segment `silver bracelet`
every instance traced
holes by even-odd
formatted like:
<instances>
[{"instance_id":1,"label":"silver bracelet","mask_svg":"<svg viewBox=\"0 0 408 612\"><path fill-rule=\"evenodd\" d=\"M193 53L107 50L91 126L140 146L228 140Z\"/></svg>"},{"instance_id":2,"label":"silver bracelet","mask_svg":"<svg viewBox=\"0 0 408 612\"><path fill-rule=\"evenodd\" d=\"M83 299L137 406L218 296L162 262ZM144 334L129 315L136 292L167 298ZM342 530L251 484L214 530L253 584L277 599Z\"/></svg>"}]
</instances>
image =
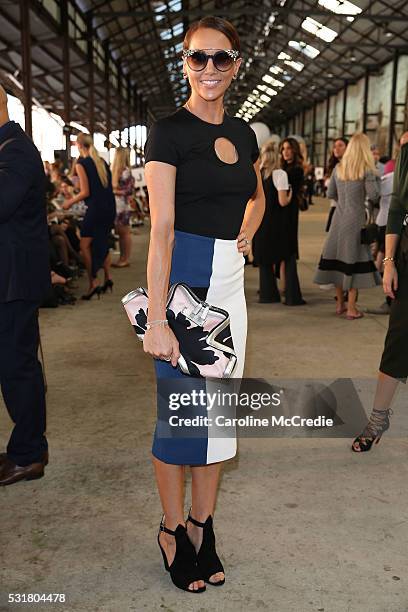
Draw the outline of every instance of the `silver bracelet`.
<instances>
[{"instance_id":1,"label":"silver bracelet","mask_svg":"<svg viewBox=\"0 0 408 612\"><path fill-rule=\"evenodd\" d=\"M159 325L168 325L168 320L166 319L162 320L156 320L147 322L146 327L147 330Z\"/></svg>"}]
</instances>

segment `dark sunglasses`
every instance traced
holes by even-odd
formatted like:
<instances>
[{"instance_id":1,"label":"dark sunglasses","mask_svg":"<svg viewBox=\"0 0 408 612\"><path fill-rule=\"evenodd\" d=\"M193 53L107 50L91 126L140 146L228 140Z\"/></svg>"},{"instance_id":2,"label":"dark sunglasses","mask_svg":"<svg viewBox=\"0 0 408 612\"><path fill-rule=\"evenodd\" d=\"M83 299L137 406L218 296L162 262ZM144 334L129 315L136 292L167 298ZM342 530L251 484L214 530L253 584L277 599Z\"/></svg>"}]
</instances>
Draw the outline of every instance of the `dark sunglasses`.
<instances>
[{"instance_id":1,"label":"dark sunglasses","mask_svg":"<svg viewBox=\"0 0 408 612\"><path fill-rule=\"evenodd\" d=\"M188 49L183 51L182 58L186 60L190 69L194 71L201 71L206 68L209 58L211 58L216 69L222 72L229 71L239 56L239 51L235 50L220 50L211 55L208 54L203 50Z\"/></svg>"}]
</instances>

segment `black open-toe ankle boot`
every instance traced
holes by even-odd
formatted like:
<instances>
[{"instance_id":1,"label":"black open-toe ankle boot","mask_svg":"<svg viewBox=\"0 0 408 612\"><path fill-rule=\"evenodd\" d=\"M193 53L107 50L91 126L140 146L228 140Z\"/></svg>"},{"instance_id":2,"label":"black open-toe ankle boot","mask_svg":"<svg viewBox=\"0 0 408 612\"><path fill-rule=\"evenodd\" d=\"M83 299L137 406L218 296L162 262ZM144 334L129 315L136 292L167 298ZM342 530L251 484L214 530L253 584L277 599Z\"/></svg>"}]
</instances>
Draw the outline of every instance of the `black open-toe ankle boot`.
<instances>
[{"instance_id":1,"label":"black open-toe ankle boot","mask_svg":"<svg viewBox=\"0 0 408 612\"><path fill-rule=\"evenodd\" d=\"M383 410L373 409L368 422L362 433L354 439L351 448L354 452L366 452L370 450L373 444L373 443L378 444L384 432L388 430L390 426L389 416L393 414L393 410L391 408Z\"/></svg>"},{"instance_id":2,"label":"black open-toe ankle boot","mask_svg":"<svg viewBox=\"0 0 408 612\"><path fill-rule=\"evenodd\" d=\"M213 519L211 515L209 515L204 523L198 521L191 516L191 507L190 509L187 520L199 527L203 528L203 537L201 545L197 555L197 562L200 573L205 582L213 586L222 586L225 582L225 578L216 582L209 581L209 578L213 575L219 572L225 573L223 566L217 554L215 544L215 535L213 529Z\"/></svg>"},{"instance_id":3,"label":"black open-toe ankle boot","mask_svg":"<svg viewBox=\"0 0 408 612\"><path fill-rule=\"evenodd\" d=\"M175 530L171 530L164 526L164 514L160 524L159 532L157 538L163 557L165 568L170 574L173 584L180 589L193 593L200 593L206 590L205 586L195 589L188 588L190 584L196 581L203 580L203 578L197 564L197 556L193 545L188 537L186 527L180 523ZM169 566L165 552L160 542L159 537L161 530L175 537L176 541L176 552L173 562Z\"/></svg>"}]
</instances>

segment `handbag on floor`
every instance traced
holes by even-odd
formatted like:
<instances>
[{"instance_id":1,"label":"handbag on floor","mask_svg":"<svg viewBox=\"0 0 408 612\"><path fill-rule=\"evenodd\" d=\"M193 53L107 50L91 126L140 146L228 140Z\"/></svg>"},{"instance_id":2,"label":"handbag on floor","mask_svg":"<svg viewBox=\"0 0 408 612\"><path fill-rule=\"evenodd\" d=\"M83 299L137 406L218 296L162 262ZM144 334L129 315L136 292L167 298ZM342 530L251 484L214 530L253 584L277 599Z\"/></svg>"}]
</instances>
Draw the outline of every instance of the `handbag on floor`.
<instances>
[{"instance_id":1,"label":"handbag on floor","mask_svg":"<svg viewBox=\"0 0 408 612\"><path fill-rule=\"evenodd\" d=\"M232 376L237 362L237 357L234 349L230 327L230 320L229 313L225 310L211 305L199 299L189 286L183 283L175 283L169 289L166 305L166 316L168 323L179 343L180 355L177 365L183 374L200 377L228 378ZM138 338L143 341L148 317L148 294L145 288L141 287L126 294L122 299L122 303Z\"/></svg>"}]
</instances>

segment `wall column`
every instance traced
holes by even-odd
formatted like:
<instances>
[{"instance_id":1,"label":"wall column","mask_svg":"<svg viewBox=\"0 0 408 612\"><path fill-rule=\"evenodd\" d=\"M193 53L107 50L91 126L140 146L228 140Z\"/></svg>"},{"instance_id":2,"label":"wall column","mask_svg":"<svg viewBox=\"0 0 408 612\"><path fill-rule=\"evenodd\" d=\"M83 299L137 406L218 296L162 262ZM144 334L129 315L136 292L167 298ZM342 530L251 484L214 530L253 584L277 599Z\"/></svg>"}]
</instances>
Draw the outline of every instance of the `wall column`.
<instances>
[{"instance_id":1,"label":"wall column","mask_svg":"<svg viewBox=\"0 0 408 612\"><path fill-rule=\"evenodd\" d=\"M127 123L128 133L127 142L127 146L129 149L131 145L130 134L130 128L132 121L131 117L132 113L131 114L132 104L132 93L129 74L126 79L127 87Z\"/></svg>"},{"instance_id":2,"label":"wall column","mask_svg":"<svg viewBox=\"0 0 408 612\"><path fill-rule=\"evenodd\" d=\"M388 150L388 155L391 159L393 152L394 139L395 129L396 107L396 91L398 71L399 57L399 52L396 48L394 54L392 81L391 96L390 119L389 127Z\"/></svg>"},{"instance_id":3,"label":"wall column","mask_svg":"<svg viewBox=\"0 0 408 612\"><path fill-rule=\"evenodd\" d=\"M118 71L118 78L117 76L118 82L118 118L119 142L119 146L122 146L122 133L121 135L123 123L122 102L122 75L121 64L119 61L117 65Z\"/></svg>"},{"instance_id":4,"label":"wall column","mask_svg":"<svg viewBox=\"0 0 408 612\"><path fill-rule=\"evenodd\" d=\"M93 39L92 16L90 13L87 19L87 49L88 71L88 106L89 104L88 112L89 130L92 137L94 136L95 128L95 104L94 69L93 46Z\"/></svg>"},{"instance_id":5,"label":"wall column","mask_svg":"<svg viewBox=\"0 0 408 612\"><path fill-rule=\"evenodd\" d=\"M30 16L30 2L26 0L20 0L21 41L22 55L22 68L23 90L23 98L25 121L25 133L32 139L32 75L31 52L31 39Z\"/></svg>"},{"instance_id":6,"label":"wall column","mask_svg":"<svg viewBox=\"0 0 408 612\"><path fill-rule=\"evenodd\" d=\"M111 105L110 82L109 60L110 62L109 46L107 42L105 45L105 103L106 125L106 145L109 151L110 147L110 143L111 123Z\"/></svg>"},{"instance_id":7,"label":"wall column","mask_svg":"<svg viewBox=\"0 0 408 612\"><path fill-rule=\"evenodd\" d=\"M345 83L343 91L343 99L342 120L342 136L345 137L346 133L346 120L347 106L348 86L348 81L345 81Z\"/></svg>"},{"instance_id":8,"label":"wall column","mask_svg":"<svg viewBox=\"0 0 408 612\"><path fill-rule=\"evenodd\" d=\"M329 123L330 98L330 94L327 95L326 104L325 129L324 134L324 151L323 162L324 168L326 168L327 158L328 141Z\"/></svg>"},{"instance_id":9,"label":"wall column","mask_svg":"<svg viewBox=\"0 0 408 612\"><path fill-rule=\"evenodd\" d=\"M368 103L369 85L369 81L370 75L369 68L366 69L364 84L364 90L363 113L363 119L362 132L364 132L365 133L367 125L368 109Z\"/></svg>"},{"instance_id":10,"label":"wall column","mask_svg":"<svg viewBox=\"0 0 408 612\"><path fill-rule=\"evenodd\" d=\"M315 165L315 139L316 119L316 101L313 106L312 119L312 123L311 144L311 163Z\"/></svg>"},{"instance_id":11,"label":"wall column","mask_svg":"<svg viewBox=\"0 0 408 612\"><path fill-rule=\"evenodd\" d=\"M67 0L61 0L61 18L62 34L63 38L62 42L63 60L63 73L64 95L64 119L65 123L64 130L66 141L67 160L69 161L71 157L71 130L70 126L71 116L71 103L70 62L69 36L68 25L68 4Z\"/></svg>"}]
</instances>

